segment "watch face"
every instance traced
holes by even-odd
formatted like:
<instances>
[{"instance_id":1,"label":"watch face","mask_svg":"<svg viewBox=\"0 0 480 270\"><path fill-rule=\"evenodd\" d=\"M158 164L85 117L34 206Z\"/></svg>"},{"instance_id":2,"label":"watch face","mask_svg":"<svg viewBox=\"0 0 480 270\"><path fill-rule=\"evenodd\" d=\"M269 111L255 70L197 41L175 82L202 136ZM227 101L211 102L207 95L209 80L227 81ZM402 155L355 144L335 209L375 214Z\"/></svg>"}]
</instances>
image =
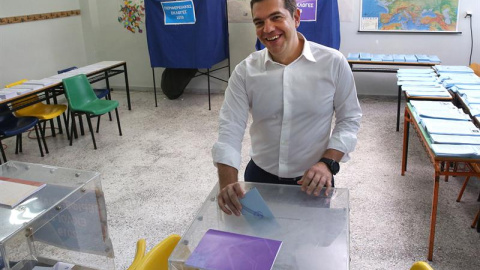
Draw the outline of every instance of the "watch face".
<instances>
[{"instance_id":1,"label":"watch face","mask_svg":"<svg viewBox=\"0 0 480 270\"><path fill-rule=\"evenodd\" d=\"M338 162L334 161L331 164L331 169L333 174L335 174L339 172L340 167Z\"/></svg>"}]
</instances>

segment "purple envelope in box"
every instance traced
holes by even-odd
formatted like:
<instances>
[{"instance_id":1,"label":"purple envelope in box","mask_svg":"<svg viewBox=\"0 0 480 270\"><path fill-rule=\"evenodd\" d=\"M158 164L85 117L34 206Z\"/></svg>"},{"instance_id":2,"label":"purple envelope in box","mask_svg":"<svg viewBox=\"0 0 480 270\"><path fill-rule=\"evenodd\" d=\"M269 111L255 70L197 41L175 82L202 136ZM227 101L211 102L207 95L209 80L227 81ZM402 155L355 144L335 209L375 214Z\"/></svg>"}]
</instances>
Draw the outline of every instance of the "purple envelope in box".
<instances>
[{"instance_id":1,"label":"purple envelope in box","mask_svg":"<svg viewBox=\"0 0 480 270\"><path fill-rule=\"evenodd\" d=\"M185 264L190 267L212 270L271 270L276 257L283 242L281 241L221 231L211 229L206 232L193 252L187 260Z\"/></svg>"}]
</instances>

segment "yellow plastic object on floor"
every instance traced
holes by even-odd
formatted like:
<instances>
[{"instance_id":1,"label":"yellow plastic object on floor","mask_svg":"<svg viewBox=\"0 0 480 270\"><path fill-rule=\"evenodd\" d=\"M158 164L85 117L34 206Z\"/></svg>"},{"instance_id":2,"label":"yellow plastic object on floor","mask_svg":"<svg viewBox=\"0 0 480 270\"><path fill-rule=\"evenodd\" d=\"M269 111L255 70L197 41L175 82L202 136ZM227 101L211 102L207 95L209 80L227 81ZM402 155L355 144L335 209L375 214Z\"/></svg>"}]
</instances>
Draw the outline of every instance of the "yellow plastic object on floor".
<instances>
[{"instance_id":1,"label":"yellow plastic object on floor","mask_svg":"<svg viewBox=\"0 0 480 270\"><path fill-rule=\"evenodd\" d=\"M127 270L168 270L168 259L170 255L178 243L181 238L179 235L174 234L169 236L162 241L149 251L140 261L135 268L131 268L137 259L135 258L133 263ZM137 253L136 258L138 254L138 241L137 243Z\"/></svg>"},{"instance_id":2,"label":"yellow plastic object on floor","mask_svg":"<svg viewBox=\"0 0 480 270\"><path fill-rule=\"evenodd\" d=\"M8 88L18 85L19 85L27 81L27 79L23 79L18 81L5 85L7 86L4 87Z\"/></svg>"},{"instance_id":3,"label":"yellow plastic object on floor","mask_svg":"<svg viewBox=\"0 0 480 270\"><path fill-rule=\"evenodd\" d=\"M414 263L410 269L411 270L434 270L429 264L423 261L418 261Z\"/></svg>"},{"instance_id":4,"label":"yellow plastic object on floor","mask_svg":"<svg viewBox=\"0 0 480 270\"><path fill-rule=\"evenodd\" d=\"M126 270L135 270L137 267L141 262L145 255L146 247L146 243L145 239L141 239L137 241L136 253L133 261L129 268Z\"/></svg>"}]
</instances>

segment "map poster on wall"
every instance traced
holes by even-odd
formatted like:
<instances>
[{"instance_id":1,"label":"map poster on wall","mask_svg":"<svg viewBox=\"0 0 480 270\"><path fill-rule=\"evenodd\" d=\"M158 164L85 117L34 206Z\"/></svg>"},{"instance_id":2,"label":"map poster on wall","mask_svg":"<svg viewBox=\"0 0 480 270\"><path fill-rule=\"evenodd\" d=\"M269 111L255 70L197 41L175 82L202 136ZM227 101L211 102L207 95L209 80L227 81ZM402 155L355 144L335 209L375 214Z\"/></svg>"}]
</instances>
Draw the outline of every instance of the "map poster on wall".
<instances>
[{"instance_id":1,"label":"map poster on wall","mask_svg":"<svg viewBox=\"0 0 480 270\"><path fill-rule=\"evenodd\" d=\"M361 3L361 9L359 31L400 32L457 32L458 5L459 0L362 0Z\"/></svg>"}]
</instances>

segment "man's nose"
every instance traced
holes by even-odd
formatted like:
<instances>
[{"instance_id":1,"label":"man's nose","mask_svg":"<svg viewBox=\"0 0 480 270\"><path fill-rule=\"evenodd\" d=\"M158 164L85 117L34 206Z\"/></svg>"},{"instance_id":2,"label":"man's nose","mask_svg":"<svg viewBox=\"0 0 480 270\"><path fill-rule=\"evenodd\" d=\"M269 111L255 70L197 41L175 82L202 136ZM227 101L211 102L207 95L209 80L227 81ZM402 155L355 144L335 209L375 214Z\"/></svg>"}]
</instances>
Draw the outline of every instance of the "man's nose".
<instances>
[{"instance_id":1,"label":"man's nose","mask_svg":"<svg viewBox=\"0 0 480 270\"><path fill-rule=\"evenodd\" d=\"M265 20L264 25L264 29L262 30L266 33L272 32L275 28L273 23L269 20Z\"/></svg>"}]
</instances>

